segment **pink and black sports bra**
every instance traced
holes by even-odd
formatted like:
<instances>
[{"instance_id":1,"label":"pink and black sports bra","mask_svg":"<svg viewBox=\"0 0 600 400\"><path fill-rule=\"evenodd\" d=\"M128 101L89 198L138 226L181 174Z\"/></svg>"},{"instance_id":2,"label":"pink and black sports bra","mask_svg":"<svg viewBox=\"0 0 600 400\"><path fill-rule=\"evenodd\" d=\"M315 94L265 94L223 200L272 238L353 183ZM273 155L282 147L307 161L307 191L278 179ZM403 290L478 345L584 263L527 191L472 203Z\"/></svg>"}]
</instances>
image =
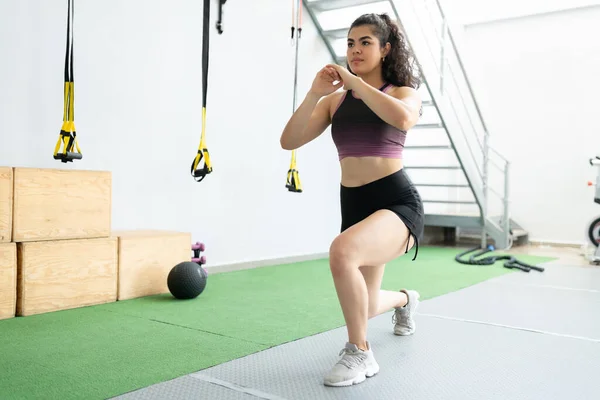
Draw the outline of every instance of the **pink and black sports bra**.
<instances>
[{"instance_id":1,"label":"pink and black sports bra","mask_svg":"<svg viewBox=\"0 0 600 400\"><path fill-rule=\"evenodd\" d=\"M333 116L331 130L332 138L337 149L340 160L346 157L376 156L390 158L401 158L406 137L406 131L401 130L385 122L370 109L362 100L355 97L352 91L346 91L343 95ZM386 84L378 90L387 91L392 85Z\"/></svg>"}]
</instances>

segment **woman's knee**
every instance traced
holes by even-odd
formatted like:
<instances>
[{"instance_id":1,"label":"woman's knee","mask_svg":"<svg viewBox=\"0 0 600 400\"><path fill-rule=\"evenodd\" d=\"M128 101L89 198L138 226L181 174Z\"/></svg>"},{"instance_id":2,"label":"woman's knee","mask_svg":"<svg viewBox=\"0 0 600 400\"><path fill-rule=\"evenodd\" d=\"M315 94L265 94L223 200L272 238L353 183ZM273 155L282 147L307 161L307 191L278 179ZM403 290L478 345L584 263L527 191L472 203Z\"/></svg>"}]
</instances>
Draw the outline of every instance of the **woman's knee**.
<instances>
[{"instance_id":1,"label":"woman's knee","mask_svg":"<svg viewBox=\"0 0 600 400\"><path fill-rule=\"evenodd\" d=\"M349 268L358 268L357 257L358 253L357 248L351 239L343 235L339 235L332 242L329 250L330 268L334 275L343 273Z\"/></svg>"}]
</instances>

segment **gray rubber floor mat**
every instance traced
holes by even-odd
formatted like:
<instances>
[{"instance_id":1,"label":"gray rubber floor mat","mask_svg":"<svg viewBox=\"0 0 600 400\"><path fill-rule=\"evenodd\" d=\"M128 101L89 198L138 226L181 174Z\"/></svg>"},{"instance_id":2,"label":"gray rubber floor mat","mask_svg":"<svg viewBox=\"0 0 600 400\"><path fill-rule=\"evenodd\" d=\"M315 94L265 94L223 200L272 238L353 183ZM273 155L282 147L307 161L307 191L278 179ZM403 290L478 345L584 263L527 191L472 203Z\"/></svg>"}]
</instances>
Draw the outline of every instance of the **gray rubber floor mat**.
<instances>
[{"instance_id":1,"label":"gray rubber floor mat","mask_svg":"<svg viewBox=\"0 0 600 400\"><path fill-rule=\"evenodd\" d=\"M184 376L179 378L151 386L113 398L119 400L188 400L192 399L203 400L257 400L255 396L245 393L241 390L234 390L216 383L198 379L191 376Z\"/></svg>"},{"instance_id":2,"label":"gray rubber floor mat","mask_svg":"<svg viewBox=\"0 0 600 400\"><path fill-rule=\"evenodd\" d=\"M572 273L570 286L575 286L576 276L588 272L574 267L565 271L556 269L533 287L529 274L517 272L422 302L416 316L417 331L413 336L399 337L392 334L391 312L369 320L369 339L381 369L379 374L356 386L343 388L324 387L322 377L338 359L338 353L347 339L346 328L343 327L282 345L201 371L179 379L146 388L120 398L163 399L193 398L230 399L236 398L289 399L340 399L415 400L456 399L517 400L588 399L597 398L600 366L600 328L599 323L600 293L586 290L568 290L552 288L549 282L565 272Z\"/></svg>"},{"instance_id":3,"label":"gray rubber floor mat","mask_svg":"<svg viewBox=\"0 0 600 400\"><path fill-rule=\"evenodd\" d=\"M545 271L541 273L536 271L532 271L528 273L517 273L505 275L501 277L493 279L487 282L496 282L511 283L527 285L540 285L552 287L557 289L574 290L587 290L600 292L600 267L568 266L552 263L544 264Z\"/></svg>"},{"instance_id":4,"label":"gray rubber floor mat","mask_svg":"<svg viewBox=\"0 0 600 400\"><path fill-rule=\"evenodd\" d=\"M550 286L534 286L525 284L528 278L509 275L475 285L462 290L437 297L421 304L418 311L420 314L441 316L451 318L512 326L516 328L536 330L592 339L600 341L600 291L580 291L556 289Z\"/></svg>"},{"instance_id":5,"label":"gray rubber floor mat","mask_svg":"<svg viewBox=\"0 0 600 400\"><path fill-rule=\"evenodd\" d=\"M418 329L415 335L408 337L398 337L391 334L390 313L375 319L371 325L369 338L381 369L379 374L356 386L344 388L330 388L322 385L322 376L338 360L337 353L346 339L345 329L339 329L280 346L205 370L200 373L243 386L252 387L285 399L409 399L413 400L454 399L500 400L537 399L591 399L597 388L597 373L600 369L600 347L598 343L491 326L417 316Z\"/></svg>"}]
</instances>

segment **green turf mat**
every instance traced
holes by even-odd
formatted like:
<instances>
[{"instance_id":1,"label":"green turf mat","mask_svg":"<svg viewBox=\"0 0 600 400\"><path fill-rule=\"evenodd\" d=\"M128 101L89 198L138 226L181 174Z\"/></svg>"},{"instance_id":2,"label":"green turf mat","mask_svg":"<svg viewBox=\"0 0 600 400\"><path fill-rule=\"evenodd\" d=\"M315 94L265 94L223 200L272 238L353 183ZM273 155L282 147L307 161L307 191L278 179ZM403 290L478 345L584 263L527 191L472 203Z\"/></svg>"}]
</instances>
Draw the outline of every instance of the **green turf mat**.
<instances>
[{"instance_id":1,"label":"green turf mat","mask_svg":"<svg viewBox=\"0 0 600 400\"><path fill-rule=\"evenodd\" d=\"M344 324L326 259L292 264L210 275L206 291L195 300L178 301L167 295L153 296L96 306L0 321L0 399L61 398L102 399L190 373L280 344L338 327ZM386 269L383 285L384 289L397 290L403 287L418 289L425 299L451 292L503 274L524 272L503 268L501 261L492 266L474 266L457 264L453 259L462 249L450 248L420 247L417 261L411 261L412 253L390 263ZM533 264L552 260L543 257L519 256L520 260Z\"/></svg>"},{"instance_id":2,"label":"green turf mat","mask_svg":"<svg viewBox=\"0 0 600 400\"><path fill-rule=\"evenodd\" d=\"M199 297L190 301L176 301L170 295L152 296L103 305L103 309L147 319L153 319L268 345L276 345L345 325L329 269L328 259L284 265L239 271L210 276L206 291ZM513 272L498 262L493 266L479 266L463 265L454 261L455 255L459 253L455 248L440 248L427 247L419 249L417 261L412 262L412 255L399 258L387 265L382 286L386 290L398 290L403 287L417 289L425 299L460 289L493 277ZM522 261L535 263L550 260L550 258L530 257L518 257ZM244 326L240 330L234 326Z\"/></svg>"},{"instance_id":3,"label":"green turf mat","mask_svg":"<svg viewBox=\"0 0 600 400\"><path fill-rule=\"evenodd\" d=\"M183 328L159 322L130 317L89 307L2 321L0 325L0 399L102 399L173 378L265 349L265 346Z\"/></svg>"}]
</instances>

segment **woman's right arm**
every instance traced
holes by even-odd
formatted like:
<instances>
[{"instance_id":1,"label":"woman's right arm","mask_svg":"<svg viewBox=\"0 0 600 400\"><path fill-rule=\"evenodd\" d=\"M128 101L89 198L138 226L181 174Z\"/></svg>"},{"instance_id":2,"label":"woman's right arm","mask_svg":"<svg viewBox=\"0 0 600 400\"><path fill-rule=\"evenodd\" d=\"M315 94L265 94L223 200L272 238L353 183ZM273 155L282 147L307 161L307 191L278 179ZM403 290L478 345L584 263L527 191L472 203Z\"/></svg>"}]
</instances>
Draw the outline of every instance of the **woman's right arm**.
<instances>
[{"instance_id":1,"label":"woman's right arm","mask_svg":"<svg viewBox=\"0 0 600 400\"><path fill-rule=\"evenodd\" d=\"M294 113L286 125L281 136L280 141L281 147L286 150L294 150L317 138L330 125L330 108L329 104L330 96L326 96L321 100L321 96L310 91L306 96L304 100Z\"/></svg>"}]
</instances>

